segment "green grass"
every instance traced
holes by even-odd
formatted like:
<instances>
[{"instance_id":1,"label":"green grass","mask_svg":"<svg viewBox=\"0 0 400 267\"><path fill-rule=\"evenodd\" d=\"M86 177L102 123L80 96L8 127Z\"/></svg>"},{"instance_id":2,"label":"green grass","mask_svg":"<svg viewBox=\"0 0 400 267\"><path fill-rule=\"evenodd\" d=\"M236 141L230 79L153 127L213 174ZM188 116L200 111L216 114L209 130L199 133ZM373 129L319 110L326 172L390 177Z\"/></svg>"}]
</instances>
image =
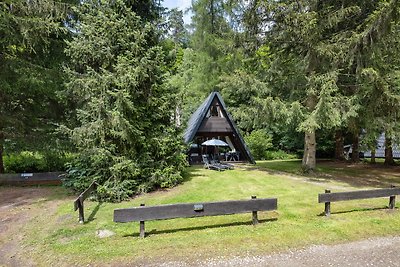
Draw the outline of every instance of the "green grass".
<instances>
[{"instance_id":1,"label":"green grass","mask_svg":"<svg viewBox=\"0 0 400 267\"><path fill-rule=\"evenodd\" d=\"M355 187L389 187L392 185L400 186L400 166L385 166L382 161L375 164L371 164L367 162L362 162L355 164L348 162L337 162L330 160L319 160L314 172L306 175L302 173L301 166L301 160L277 160L275 161L263 161L257 162L258 169L259 168L265 169L271 172L281 173L284 172L301 176L321 182L330 182L341 183Z\"/></svg>"},{"instance_id":2,"label":"green grass","mask_svg":"<svg viewBox=\"0 0 400 267\"><path fill-rule=\"evenodd\" d=\"M116 204L104 203L100 205L95 202L85 202L85 216L91 220L83 225L77 224L77 213L72 212L72 199L60 193L59 200L60 204L55 213L36 217L26 228L27 236L25 242L30 249L32 257L42 265L62 263L66 265L106 264L111 262L136 264L161 261L185 259L189 260L204 256L243 255L254 255L317 244L330 244L376 236L382 236L399 234L400 224L400 212L387 210L388 199L378 199L332 203L332 215L329 219L321 215L325 206L317 203L318 193L322 193L327 186L338 188L342 191L359 189L359 186L352 186L340 180L317 180L306 177L292 177L284 175L272 174L264 169L287 170L299 165L298 161L262 162L258 164L261 169L245 168L222 172L211 171L196 167L189 168L189 178L184 184L167 191L161 191L142 195L127 202ZM254 228L251 224L251 214L154 221L146 222L146 231L149 235L144 240L138 237L139 223L116 224L112 222L113 210L117 208L132 207L144 202L147 206L170 203L214 201L248 199L254 194L259 198L278 197L278 210L273 212L260 212L259 219L263 221ZM96 237L96 230L107 229L116 232L114 236L102 239ZM89 215L95 210L95 215Z\"/></svg>"}]
</instances>

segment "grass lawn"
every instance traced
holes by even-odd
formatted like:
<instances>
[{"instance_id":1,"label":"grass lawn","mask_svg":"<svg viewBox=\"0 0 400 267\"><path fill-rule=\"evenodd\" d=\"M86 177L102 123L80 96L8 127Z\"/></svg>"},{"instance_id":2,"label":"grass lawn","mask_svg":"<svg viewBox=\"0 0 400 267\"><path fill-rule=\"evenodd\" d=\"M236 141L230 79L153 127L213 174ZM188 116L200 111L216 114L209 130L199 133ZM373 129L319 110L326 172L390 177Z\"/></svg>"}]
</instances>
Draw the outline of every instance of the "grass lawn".
<instances>
[{"instance_id":1,"label":"grass lawn","mask_svg":"<svg viewBox=\"0 0 400 267\"><path fill-rule=\"evenodd\" d=\"M332 160L319 160L314 173L307 175L308 179L322 182L340 182L351 186L360 187L390 187L390 185L395 185L400 186L400 166L385 166L382 161L378 159L376 164L370 164L366 162L362 162L357 164L331 161ZM301 160L277 160L275 161L262 161L257 163L257 167L268 169L270 171L275 171L278 173L284 172L299 175L303 175L301 171Z\"/></svg>"},{"instance_id":2,"label":"grass lawn","mask_svg":"<svg viewBox=\"0 0 400 267\"><path fill-rule=\"evenodd\" d=\"M376 181L368 182L362 172L333 164L322 164L313 176L307 177L277 173L275 171L289 171L295 174L300 165L299 161L273 161L258 163L256 168L243 166L231 171L220 172L207 170L200 167L189 167L187 181L181 185L170 190L145 194L126 202L114 204L108 203L85 202L85 214L89 221L83 225L77 223L78 214L72 211L72 197L60 192L58 198L59 204L55 211L38 215L25 226L26 235L23 242L33 260L42 265L105 265L111 263L116 265L129 263L131 265L177 260L191 261L200 258L234 255L257 255L315 244L331 244L377 236L398 235L400 231L400 212L387 210L388 198L331 203L332 215L328 218L321 216L325 205L317 203L317 195L329 187L334 191L345 191L371 187L380 187L390 183L400 183L400 177L395 171L389 172L381 168L375 168L383 180L378 186ZM118 224L113 222L113 209L136 206L143 202L147 206L159 204L249 199L253 194L260 198L278 197L278 210L273 212L261 212L258 217L262 222L254 228L251 223L251 213L234 215L185 219L178 219L146 222L146 232L148 236L144 239L139 239L139 223ZM96 236L96 230L110 229L116 235L101 239Z\"/></svg>"}]
</instances>

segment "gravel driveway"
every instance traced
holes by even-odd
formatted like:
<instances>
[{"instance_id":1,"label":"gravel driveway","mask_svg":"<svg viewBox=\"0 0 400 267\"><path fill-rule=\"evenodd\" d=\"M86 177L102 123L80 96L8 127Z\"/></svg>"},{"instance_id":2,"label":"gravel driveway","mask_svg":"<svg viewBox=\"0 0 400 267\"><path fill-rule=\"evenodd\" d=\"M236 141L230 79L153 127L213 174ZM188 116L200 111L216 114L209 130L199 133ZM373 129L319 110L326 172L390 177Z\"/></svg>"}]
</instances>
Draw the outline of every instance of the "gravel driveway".
<instances>
[{"instance_id":1,"label":"gravel driveway","mask_svg":"<svg viewBox=\"0 0 400 267\"><path fill-rule=\"evenodd\" d=\"M360 241L342 244L328 246L322 245L316 245L304 249L294 250L290 250L286 252L273 254L262 256L228 257L212 258L202 261L198 261L190 263L184 262L170 262L154 265L155 266L212 266L224 267L229 266L293 266L305 267L316 266L400 266L400 261L397 249L400 247L400 236L394 237L376 238Z\"/></svg>"}]
</instances>

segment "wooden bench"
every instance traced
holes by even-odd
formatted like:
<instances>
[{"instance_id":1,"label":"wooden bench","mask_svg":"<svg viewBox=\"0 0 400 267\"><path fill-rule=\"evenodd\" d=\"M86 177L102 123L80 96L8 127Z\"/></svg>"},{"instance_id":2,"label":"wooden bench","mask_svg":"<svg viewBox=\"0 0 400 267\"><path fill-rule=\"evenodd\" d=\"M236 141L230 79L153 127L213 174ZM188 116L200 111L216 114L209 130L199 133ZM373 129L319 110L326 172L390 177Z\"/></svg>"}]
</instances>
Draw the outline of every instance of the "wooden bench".
<instances>
[{"instance_id":1,"label":"wooden bench","mask_svg":"<svg viewBox=\"0 0 400 267\"><path fill-rule=\"evenodd\" d=\"M79 221L80 223L84 223L84 200L88 198L93 191L97 188L98 185L94 180L89 187L77 197L77 198L74 202L74 210L75 212L78 208L79 210Z\"/></svg>"},{"instance_id":2,"label":"wooden bench","mask_svg":"<svg viewBox=\"0 0 400 267\"><path fill-rule=\"evenodd\" d=\"M333 193L329 190L325 190L325 193L318 195L318 203L325 203L325 216L329 216L331 212L330 205L331 202L352 200L361 199L377 198L384 197L389 197L389 208L394 210L395 204L395 196L400 194L400 188L395 188L397 187L392 186L392 188L381 189L369 190L351 191L347 192L341 192Z\"/></svg>"},{"instance_id":3,"label":"wooden bench","mask_svg":"<svg viewBox=\"0 0 400 267\"><path fill-rule=\"evenodd\" d=\"M0 185L19 185L23 186L38 185L58 185L62 184L62 178L63 172L45 172L43 173L27 173L5 174L0 174Z\"/></svg>"},{"instance_id":4,"label":"wooden bench","mask_svg":"<svg viewBox=\"0 0 400 267\"><path fill-rule=\"evenodd\" d=\"M173 204L145 207L144 203L139 207L119 209L114 210L114 222L119 222L123 223L135 221L140 221L140 237L145 238L145 221L179 218L186 218L208 216L226 215L240 213L252 212L252 221L255 226L258 222L257 211L268 211L277 209L277 198L258 199L253 195L251 200L225 201L221 202L187 203Z\"/></svg>"}]
</instances>

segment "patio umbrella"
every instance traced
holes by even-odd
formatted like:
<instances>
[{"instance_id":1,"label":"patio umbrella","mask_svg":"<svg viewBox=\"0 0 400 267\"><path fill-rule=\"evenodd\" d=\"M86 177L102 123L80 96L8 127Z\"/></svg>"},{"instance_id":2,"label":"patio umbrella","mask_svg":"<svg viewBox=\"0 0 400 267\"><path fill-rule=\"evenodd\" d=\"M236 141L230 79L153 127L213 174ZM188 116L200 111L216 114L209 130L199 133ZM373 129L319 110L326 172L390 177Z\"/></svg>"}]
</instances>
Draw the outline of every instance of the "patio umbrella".
<instances>
[{"instance_id":1,"label":"patio umbrella","mask_svg":"<svg viewBox=\"0 0 400 267\"><path fill-rule=\"evenodd\" d=\"M230 146L225 142L224 141L217 139L210 139L212 140L208 140L202 143L202 145L207 146Z\"/></svg>"},{"instance_id":2,"label":"patio umbrella","mask_svg":"<svg viewBox=\"0 0 400 267\"><path fill-rule=\"evenodd\" d=\"M202 143L203 146L213 146L215 147L214 156L212 157L215 157L215 155L218 155L218 148L216 147L223 146L230 146L227 143L221 140L217 139L210 139L212 140L208 140Z\"/></svg>"}]
</instances>

